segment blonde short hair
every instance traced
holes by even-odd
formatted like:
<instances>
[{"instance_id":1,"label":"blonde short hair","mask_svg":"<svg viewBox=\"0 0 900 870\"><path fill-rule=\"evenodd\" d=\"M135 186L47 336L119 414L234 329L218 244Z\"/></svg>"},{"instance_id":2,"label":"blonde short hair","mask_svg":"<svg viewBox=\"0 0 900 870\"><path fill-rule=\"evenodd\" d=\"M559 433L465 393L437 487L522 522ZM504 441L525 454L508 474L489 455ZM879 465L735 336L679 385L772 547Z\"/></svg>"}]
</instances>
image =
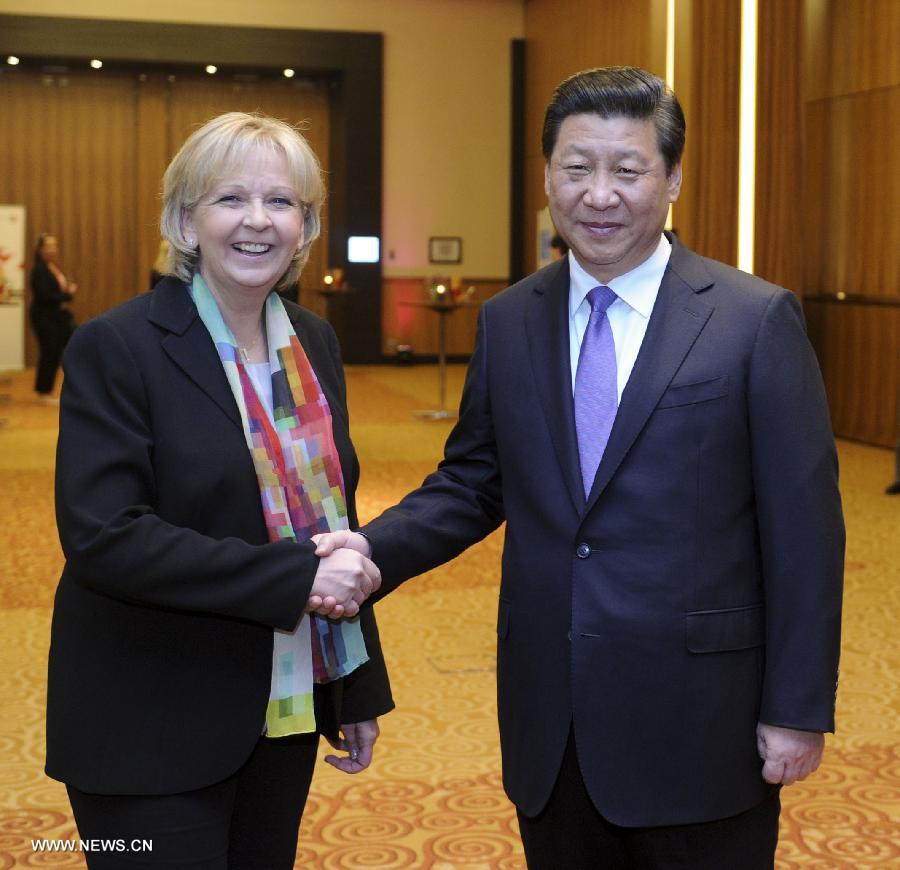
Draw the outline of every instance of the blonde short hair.
<instances>
[{"instance_id":1,"label":"blonde short hair","mask_svg":"<svg viewBox=\"0 0 900 870\"><path fill-rule=\"evenodd\" d=\"M251 150L258 146L267 147L285 157L293 186L300 198L303 211L303 244L293 257L286 273L277 283L275 289L281 289L295 283L309 255L309 248L320 233L320 214L325 195L320 162L299 130L282 121L257 113L230 112L213 118L190 135L167 168L163 178L163 206L160 221L161 235L170 242L167 272L188 283L192 280L199 258L199 251L187 243L182 224L184 213L193 209L221 178L241 164Z\"/></svg>"}]
</instances>

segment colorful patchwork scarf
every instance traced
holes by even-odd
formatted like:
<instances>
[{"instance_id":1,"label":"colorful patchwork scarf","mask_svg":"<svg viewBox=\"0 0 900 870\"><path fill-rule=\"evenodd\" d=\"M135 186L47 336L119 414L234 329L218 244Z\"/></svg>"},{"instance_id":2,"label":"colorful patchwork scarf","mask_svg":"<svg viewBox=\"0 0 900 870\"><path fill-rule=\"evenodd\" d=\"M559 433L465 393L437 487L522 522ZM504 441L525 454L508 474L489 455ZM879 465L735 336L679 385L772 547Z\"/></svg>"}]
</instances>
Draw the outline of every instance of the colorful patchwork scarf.
<instances>
[{"instance_id":1,"label":"colorful patchwork scarf","mask_svg":"<svg viewBox=\"0 0 900 870\"><path fill-rule=\"evenodd\" d=\"M194 277L190 291L202 320L214 342L241 416L244 433L255 467L269 539L305 541L316 533L349 528L342 471L333 438L331 411L278 294L272 291L265 302L265 319L274 409L274 425L256 392L233 335L208 288L198 273ZM358 617L337 622L304 614L293 633L275 630L271 689L266 720L268 737L316 731L313 703L313 682L326 683L349 674L368 659Z\"/></svg>"}]
</instances>

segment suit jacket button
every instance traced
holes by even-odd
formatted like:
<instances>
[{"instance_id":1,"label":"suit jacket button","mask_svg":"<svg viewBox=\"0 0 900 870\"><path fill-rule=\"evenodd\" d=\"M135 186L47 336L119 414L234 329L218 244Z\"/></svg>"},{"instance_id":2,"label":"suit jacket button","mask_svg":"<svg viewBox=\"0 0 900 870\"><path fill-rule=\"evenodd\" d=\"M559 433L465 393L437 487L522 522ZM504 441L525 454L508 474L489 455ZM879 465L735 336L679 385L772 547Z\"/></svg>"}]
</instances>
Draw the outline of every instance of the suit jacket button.
<instances>
[{"instance_id":1,"label":"suit jacket button","mask_svg":"<svg viewBox=\"0 0 900 870\"><path fill-rule=\"evenodd\" d=\"M577 557L581 559L585 559L589 558L591 551L590 546L586 543L583 542L578 545L576 549L576 553Z\"/></svg>"}]
</instances>

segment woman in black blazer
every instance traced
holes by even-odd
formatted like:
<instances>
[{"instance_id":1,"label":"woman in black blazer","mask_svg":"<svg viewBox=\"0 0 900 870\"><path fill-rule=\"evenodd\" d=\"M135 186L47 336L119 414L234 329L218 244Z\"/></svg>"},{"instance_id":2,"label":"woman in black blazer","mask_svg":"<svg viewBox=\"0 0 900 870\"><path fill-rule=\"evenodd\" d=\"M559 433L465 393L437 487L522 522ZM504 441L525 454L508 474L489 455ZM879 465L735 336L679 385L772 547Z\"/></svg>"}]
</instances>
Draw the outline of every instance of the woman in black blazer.
<instances>
[{"instance_id":1,"label":"woman in black blazer","mask_svg":"<svg viewBox=\"0 0 900 870\"><path fill-rule=\"evenodd\" d=\"M56 237L47 233L41 233L38 239L34 262L30 274L32 295L29 313L32 326L38 339L39 357L36 373L35 390L39 401L56 404L56 400L52 395L57 372L63 352L74 328L74 317L67 306L77 291L77 285L67 279L58 266L58 243Z\"/></svg>"},{"instance_id":2,"label":"woman in black blazer","mask_svg":"<svg viewBox=\"0 0 900 870\"><path fill-rule=\"evenodd\" d=\"M57 517L66 563L55 598L49 671L46 773L66 783L82 840L111 840L113 851L86 853L90 868L145 866L274 869L293 867L299 823L311 779L320 732L343 754L325 759L350 774L368 767L378 732L377 718L394 707L372 610L358 607L381 581L373 563L347 551L319 561L310 538L319 531L357 525L354 498L359 468L349 435L345 387L336 335L327 323L273 292L296 277L318 232L323 191L318 163L302 136L281 121L231 112L211 121L190 137L165 173L162 230L172 247L169 275L154 290L92 320L77 331L66 353L57 468ZM344 620L325 620L304 613L311 594L343 602Z\"/></svg>"}]
</instances>

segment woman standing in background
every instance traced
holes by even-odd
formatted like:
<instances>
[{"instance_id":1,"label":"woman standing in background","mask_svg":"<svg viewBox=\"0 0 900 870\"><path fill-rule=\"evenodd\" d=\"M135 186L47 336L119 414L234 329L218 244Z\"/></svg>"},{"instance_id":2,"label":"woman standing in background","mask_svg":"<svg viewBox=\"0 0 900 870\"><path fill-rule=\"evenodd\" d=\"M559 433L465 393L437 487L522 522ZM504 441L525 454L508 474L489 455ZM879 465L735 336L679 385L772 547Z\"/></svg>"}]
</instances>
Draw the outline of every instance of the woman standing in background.
<instances>
[{"instance_id":1,"label":"woman standing in background","mask_svg":"<svg viewBox=\"0 0 900 870\"><path fill-rule=\"evenodd\" d=\"M56 405L58 401L52 394L63 351L74 329L74 318L67 305L73 298L77 290L77 285L65 277L57 262L59 249L56 237L47 233L41 233L36 246L35 259L30 276L32 295L30 310L30 320L38 341L39 357L36 373L35 390L39 402Z\"/></svg>"}]
</instances>

